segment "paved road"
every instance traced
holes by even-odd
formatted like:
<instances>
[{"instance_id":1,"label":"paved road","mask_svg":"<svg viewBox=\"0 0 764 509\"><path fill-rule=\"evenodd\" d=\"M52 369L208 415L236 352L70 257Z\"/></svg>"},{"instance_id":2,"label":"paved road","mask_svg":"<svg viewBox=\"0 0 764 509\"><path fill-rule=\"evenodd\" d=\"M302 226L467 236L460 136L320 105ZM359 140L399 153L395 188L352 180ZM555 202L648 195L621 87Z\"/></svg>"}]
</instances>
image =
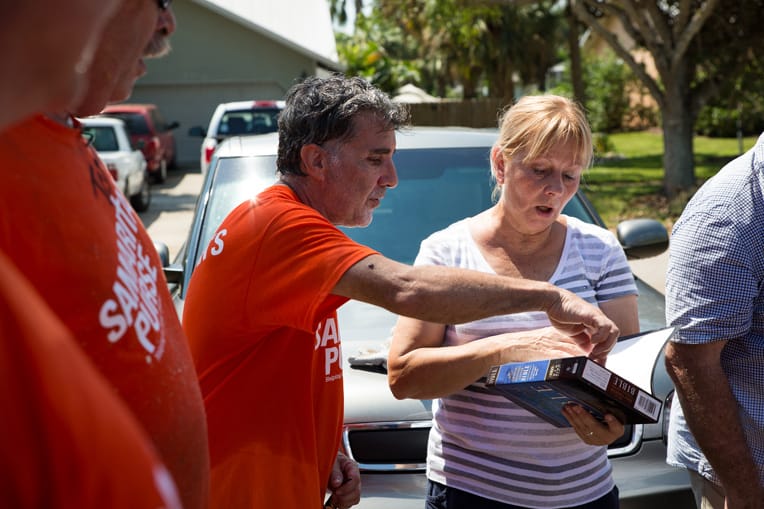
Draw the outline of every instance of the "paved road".
<instances>
[{"instance_id":1,"label":"paved road","mask_svg":"<svg viewBox=\"0 0 764 509\"><path fill-rule=\"evenodd\" d=\"M152 186L152 202L149 211L139 214L153 240L164 242L169 248L171 261L175 257L186 238L193 212L202 182L202 175L197 167L185 167L170 171L166 183ZM665 277L667 258L667 251L658 256L642 260L636 260L631 262L634 272L647 283L663 293L665 292Z\"/></svg>"},{"instance_id":2,"label":"paved road","mask_svg":"<svg viewBox=\"0 0 764 509\"><path fill-rule=\"evenodd\" d=\"M165 184L152 184L152 199L149 209L145 212L139 214L151 237L155 241L165 242L170 251L170 260L173 260L186 238L191 221L193 212L202 182L202 176L198 168L182 167L168 171L168 177Z\"/></svg>"}]
</instances>

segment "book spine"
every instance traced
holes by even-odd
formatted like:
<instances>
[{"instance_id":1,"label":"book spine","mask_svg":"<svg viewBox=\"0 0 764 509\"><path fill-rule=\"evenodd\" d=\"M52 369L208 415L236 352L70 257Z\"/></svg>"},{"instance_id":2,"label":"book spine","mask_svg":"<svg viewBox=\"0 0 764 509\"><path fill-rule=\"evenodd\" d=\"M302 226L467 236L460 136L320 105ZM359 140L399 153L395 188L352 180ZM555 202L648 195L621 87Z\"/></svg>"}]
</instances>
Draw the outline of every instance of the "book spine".
<instances>
[{"instance_id":1,"label":"book spine","mask_svg":"<svg viewBox=\"0 0 764 509\"><path fill-rule=\"evenodd\" d=\"M498 375L500 370L500 366L496 365L491 367L486 377L486 385L490 386L494 386L496 383Z\"/></svg>"},{"instance_id":2,"label":"book spine","mask_svg":"<svg viewBox=\"0 0 764 509\"><path fill-rule=\"evenodd\" d=\"M657 420L660 409L660 403L637 386L605 368L590 359L586 359L582 365L571 366L570 371L571 375L579 373L581 378L599 389L610 397L626 406ZM571 361L576 360L572 357Z\"/></svg>"}]
</instances>

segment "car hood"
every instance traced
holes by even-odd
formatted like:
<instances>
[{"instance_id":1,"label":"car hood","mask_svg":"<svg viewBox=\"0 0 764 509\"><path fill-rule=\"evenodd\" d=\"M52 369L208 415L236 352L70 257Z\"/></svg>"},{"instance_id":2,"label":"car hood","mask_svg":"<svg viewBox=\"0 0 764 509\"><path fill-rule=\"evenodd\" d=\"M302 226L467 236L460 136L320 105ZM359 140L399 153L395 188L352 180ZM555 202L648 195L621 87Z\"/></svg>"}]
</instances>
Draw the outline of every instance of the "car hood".
<instances>
[{"instance_id":1,"label":"car hood","mask_svg":"<svg viewBox=\"0 0 764 509\"><path fill-rule=\"evenodd\" d=\"M338 310L338 315L343 353L343 371L345 398L345 423L393 422L427 420L431 418L431 401L412 399L397 400L390 391L384 371L386 365L387 347L397 316L382 308L351 299Z\"/></svg>"}]
</instances>

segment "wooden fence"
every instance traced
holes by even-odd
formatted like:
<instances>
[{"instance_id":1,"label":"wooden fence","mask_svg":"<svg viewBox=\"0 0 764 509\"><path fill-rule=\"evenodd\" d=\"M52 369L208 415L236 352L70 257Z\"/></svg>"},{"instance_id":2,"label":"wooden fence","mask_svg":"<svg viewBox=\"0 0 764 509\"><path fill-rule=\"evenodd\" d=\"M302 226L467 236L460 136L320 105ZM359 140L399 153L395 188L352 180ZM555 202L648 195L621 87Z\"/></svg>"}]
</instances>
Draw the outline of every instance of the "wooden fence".
<instances>
[{"instance_id":1,"label":"wooden fence","mask_svg":"<svg viewBox=\"0 0 764 509\"><path fill-rule=\"evenodd\" d=\"M506 105L502 103L500 99L479 99L459 101L458 100L427 103L411 103L407 104L411 113L412 125L433 126L461 126L482 128L491 127L497 127L500 113L505 109Z\"/></svg>"}]
</instances>

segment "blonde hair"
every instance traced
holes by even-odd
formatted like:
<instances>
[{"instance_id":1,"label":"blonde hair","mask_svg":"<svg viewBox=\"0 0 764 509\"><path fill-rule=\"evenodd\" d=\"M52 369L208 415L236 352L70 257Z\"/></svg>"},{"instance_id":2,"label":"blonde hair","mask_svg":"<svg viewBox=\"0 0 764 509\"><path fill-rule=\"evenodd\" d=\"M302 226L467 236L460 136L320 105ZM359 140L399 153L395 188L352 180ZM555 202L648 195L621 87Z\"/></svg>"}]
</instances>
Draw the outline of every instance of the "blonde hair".
<instances>
[{"instance_id":1,"label":"blonde hair","mask_svg":"<svg viewBox=\"0 0 764 509\"><path fill-rule=\"evenodd\" d=\"M578 104L562 96L550 95L523 96L503 113L499 122L499 137L495 145L506 156L511 159L521 156L524 163L550 151L553 147L571 142L575 145L576 157L575 162L587 169L592 162L592 136L590 127L585 114Z\"/></svg>"}]
</instances>

